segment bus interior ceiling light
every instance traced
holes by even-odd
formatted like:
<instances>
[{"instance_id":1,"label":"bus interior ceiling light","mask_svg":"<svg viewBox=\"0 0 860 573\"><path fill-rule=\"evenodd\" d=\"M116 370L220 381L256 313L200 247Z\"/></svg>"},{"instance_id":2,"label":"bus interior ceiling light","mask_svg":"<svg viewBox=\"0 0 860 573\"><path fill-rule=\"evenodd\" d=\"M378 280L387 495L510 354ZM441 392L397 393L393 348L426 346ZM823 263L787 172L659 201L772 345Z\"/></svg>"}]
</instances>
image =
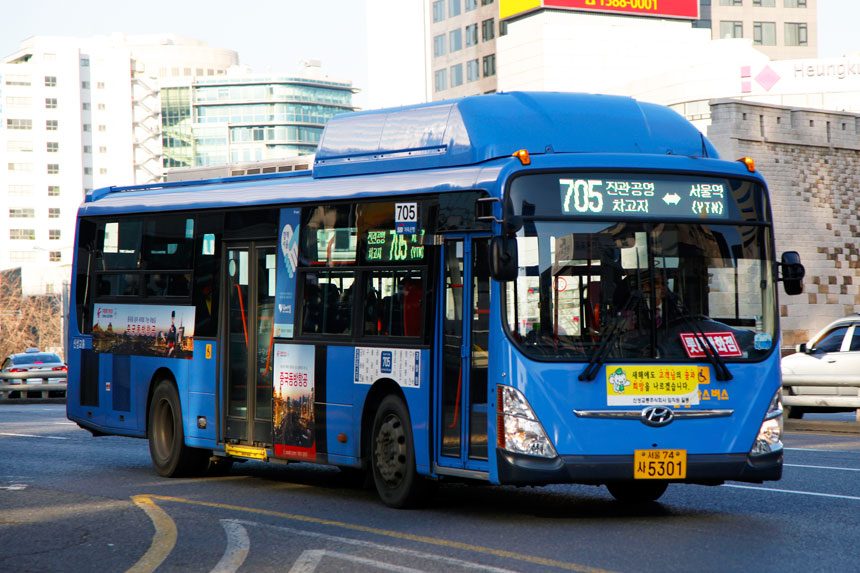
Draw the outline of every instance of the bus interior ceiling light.
<instances>
[{"instance_id":1,"label":"bus interior ceiling light","mask_svg":"<svg viewBox=\"0 0 860 573\"><path fill-rule=\"evenodd\" d=\"M738 159L738 161L744 164L749 172L754 173L756 170L755 164L755 160L749 156L745 156Z\"/></svg>"},{"instance_id":2,"label":"bus interior ceiling light","mask_svg":"<svg viewBox=\"0 0 860 573\"><path fill-rule=\"evenodd\" d=\"M519 149L511 155L520 160L521 164L525 166L530 165L531 161L530 159L530 155L527 149Z\"/></svg>"},{"instance_id":3,"label":"bus interior ceiling light","mask_svg":"<svg viewBox=\"0 0 860 573\"><path fill-rule=\"evenodd\" d=\"M497 445L501 448L514 453L523 454L547 458L555 458L557 454L554 447L550 441L528 402L521 392L511 386L499 385L497 399Z\"/></svg>"}]
</instances>

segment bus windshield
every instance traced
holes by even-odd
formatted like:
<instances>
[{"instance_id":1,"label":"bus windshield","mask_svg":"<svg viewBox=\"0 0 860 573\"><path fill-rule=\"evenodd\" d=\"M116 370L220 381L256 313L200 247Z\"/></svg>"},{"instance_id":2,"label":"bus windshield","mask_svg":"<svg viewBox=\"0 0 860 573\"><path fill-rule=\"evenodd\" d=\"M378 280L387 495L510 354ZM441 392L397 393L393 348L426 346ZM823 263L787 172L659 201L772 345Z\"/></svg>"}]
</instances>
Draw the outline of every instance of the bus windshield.
<instances>
[{"instance_id":1,"label":"bus windshield","mask_svg":"<svg viewBox=\"0 0 860 573\"><path fill-rule=\"evenodd\" d=\"M612 331L607 358L619 359L703 360L706 355L697 332L705 334L723 360L756 360L768 355L775 339L775 299L769 229L766 225L746 225L652 222L571 222L529 220L517 236L519 277L507 283L504 303L507 327L520 348L528 355L540 359L588 360Z\"/></svg>"}]
</instances>

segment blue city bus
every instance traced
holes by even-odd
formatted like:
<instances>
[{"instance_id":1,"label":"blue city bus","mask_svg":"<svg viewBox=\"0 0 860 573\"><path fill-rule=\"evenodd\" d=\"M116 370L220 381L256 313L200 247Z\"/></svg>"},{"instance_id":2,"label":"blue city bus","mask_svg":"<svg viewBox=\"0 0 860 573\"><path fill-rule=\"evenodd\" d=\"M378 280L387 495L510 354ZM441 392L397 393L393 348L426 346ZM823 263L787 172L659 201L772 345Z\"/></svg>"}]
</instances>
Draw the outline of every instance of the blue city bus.
<instances>
[{"instance_id":1,"label":"blue city bus","mask_svg":"<svg viewBox=\"0 0 860 573\"><path fill-rule=\"evenodd\" d=\"M160 476L192 476L248 460L325 463L373 481L384 503L395 508L419 505L440 480L512 484L580 483L606 486L614 497L624 502L656 501L671 483L711 484L778 480L783 470L777 282L790 294L800 293L803 267L793 251L776 260L768 188L751 160L724 161L698 129L668 108L616 96L512 92L393 109L344 114L328 122L310 171L98 189L88 193L78 215L69 328L68 417L93 434L148 438L152 462Z\"/></svg>"}]
</instances>

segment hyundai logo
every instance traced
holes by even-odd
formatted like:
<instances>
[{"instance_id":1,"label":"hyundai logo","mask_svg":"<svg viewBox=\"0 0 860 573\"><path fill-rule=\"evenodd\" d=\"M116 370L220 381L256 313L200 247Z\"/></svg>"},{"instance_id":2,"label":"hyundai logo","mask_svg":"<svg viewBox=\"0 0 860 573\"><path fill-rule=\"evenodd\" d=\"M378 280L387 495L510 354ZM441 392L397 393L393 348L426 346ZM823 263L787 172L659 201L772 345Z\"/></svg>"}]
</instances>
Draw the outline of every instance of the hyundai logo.
<instances>
[{"instance_id":1,"label":"hyundai logo","mask_svg":"<svg viewBox=\"0 0 860 573\"><path fill-rule=\"evenodd\" d=\"M643 424L653 427L661 427L667 425L672 422L674 418L674 414L672 410L668 408L660 406L651 406L643 409L640 415L640 419Z\"/></svg>"}]
</instances>

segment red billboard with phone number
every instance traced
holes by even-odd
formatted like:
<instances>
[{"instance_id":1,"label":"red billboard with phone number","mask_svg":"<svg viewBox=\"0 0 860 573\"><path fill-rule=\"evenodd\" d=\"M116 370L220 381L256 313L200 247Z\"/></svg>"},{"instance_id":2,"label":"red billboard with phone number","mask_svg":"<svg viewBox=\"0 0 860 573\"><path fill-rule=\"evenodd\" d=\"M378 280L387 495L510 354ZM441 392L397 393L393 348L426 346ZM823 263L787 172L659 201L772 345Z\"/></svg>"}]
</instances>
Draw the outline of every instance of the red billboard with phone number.
<instances>
[{"instance_id":1,"label":"red billboard with phone number","mask_svg":"<svg viewBox=\"0 0 860 573\"><path fill-rule=\"evenodd\" d=\"M699 0L543 0L543 7L548 8L563 8L588 11L594 11L677 18L694 19L699 19Z\"/></svg>"}]
</instances>

